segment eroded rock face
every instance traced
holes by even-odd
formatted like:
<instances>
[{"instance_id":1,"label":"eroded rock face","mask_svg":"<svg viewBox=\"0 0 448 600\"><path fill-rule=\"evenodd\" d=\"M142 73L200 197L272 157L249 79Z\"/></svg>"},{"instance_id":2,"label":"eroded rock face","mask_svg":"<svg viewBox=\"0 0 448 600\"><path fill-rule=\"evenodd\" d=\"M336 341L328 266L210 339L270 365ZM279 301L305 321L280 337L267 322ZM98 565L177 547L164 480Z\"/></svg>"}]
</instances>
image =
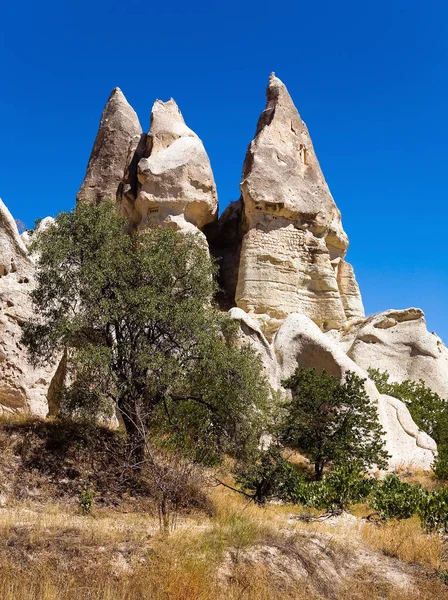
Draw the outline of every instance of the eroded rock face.
<instances>
[{"instance_id":1,"label":"eroded rock face","mask_svg":"<svg viewBox=\"0 0 448 600\"><path fill-rule=\"evenodd\" d=\"M31 267L31 262L28 256L26 247L18 232L17 225L9 211L0 198L0 278L12 273L25 274Z\"/></svg>"},{"instance_id":2,"label":"eroded rock face","mask_svg":"<svg viewBox=\"0 0 448 600\"><path fill-rule=\"evenodd\" d=\"M272 74L267 89L267 105L260 117L255 136L248 149L244 165L241 186L243 205L243 226L246 232L242 241L235 301L237 306L250 313L273 320L273 330L290 313L299 312L308 316L324 330L341 328L349 317L363 316L362 303L352 269L346 266L338 279L338 270L348 248L348 239L342 227L340 214L333 200L319 165L306 125L302 120L284 84ZM339 284L343 287L342 295Z\"/></svg>"},{"instance_id":3,"label":"eroded rock face","mask_svg":"<svg viewBox=\"0 0 448 600\"><path fill-rule=\"evenodd\" d=\"M436 449L436 443L415 425L407 408L403 402L389 396L381 395L365 371L349 358L337 342L324 334L312 320L301 314L291 314L284 320L270 345L256 327L256 321L244 318L240 309L231 309L230 316L240 322L241 333L249 343L261 353L270 384L275 389L281 389L281 381L291 376L297 367L314 367L318 372L324 370L342 381L347 372L351 371L366 380L365 387L371 401L377 408L380 422L385 432L385 446L390 455L389 468L393 469L401 465L430 470Z\"/></svg>"},{"instance_id":4,"label":"eroded rock face","mask_svg":"<svg viewBox=\"0 0 448 600\"><path fill-rule=\"evenodd\" d=\"M200 139L186 124L176 103L172 99L167 102L157 100L152 108L150 131L147 137L145 156L138 161L138 193L134 202L129 194L123 202L124 209L132 224L139 230L151 226L170 226L177 230L197 232L217 219L218 203L215 183L208 156Z\"/></svg>"},{"instance_id":5,"label":"eroded rock face","mask_svg":"<svg viewBox=\"0 0 448 600\"><path fill-rule=\"evenodd\" d=\"M0 273L0 414L19 412L25 412L44 417L48 412L47 393L57 365L50 365L40 368L34 368L28 363L26 350L20 343L22 331L21 324L32 317L33 311L29 295L34 285L34 266L19 235L13 218L4 204L0 202L0 241L1 263L11 268L3 268Z\"/></svg>"},{"instance_id":6,"label":"eroded rock face","mask_svg":"<svg viewBox=\"0 0 448 600\"><path fill-rule=\"evenodd\" d=\"M101 202L107 199L115 202L119 186L125 179L125 173L131 161L129 157L138 146L143 132L137 115L119 88L115 88L109 98L103 111L99 128L87 167L85 178L77 195L77 202Z\"/></svg>"},{"instance_id":7,"label":"eroded rock face","mask_svg":"<svg viewBox=\"0 0 448 600\"><path fill-rule=\"evenodd\" d=\"M370 367L384 371L389 371L391 382L400 382L407 379L416 381L422 379L429 387L443 398L448 399L448 350L439 337L435 333L430 333L427 329L423 311L415 307L402 310L389 310L372 316L355 324L342 334L341 340L345 347L350 358L365 370Z\"/></svg>"}]
</instances>

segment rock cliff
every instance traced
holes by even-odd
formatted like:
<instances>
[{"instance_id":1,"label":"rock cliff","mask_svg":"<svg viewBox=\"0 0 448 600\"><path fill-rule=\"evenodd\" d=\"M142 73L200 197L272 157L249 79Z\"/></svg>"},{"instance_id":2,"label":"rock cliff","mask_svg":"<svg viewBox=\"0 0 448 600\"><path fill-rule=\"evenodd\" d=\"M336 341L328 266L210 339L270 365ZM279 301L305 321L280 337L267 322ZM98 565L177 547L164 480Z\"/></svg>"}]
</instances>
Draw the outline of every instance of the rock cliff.
<instances>
[{"instance_id":1,"label":"rock cliff","mask_svg":"<svg viewBox=\"0 0 448 600\"><path fill-rule=\"evenodd\" d=\"M0 272L0 415L5 413L26 412L42 416L48 414L48 393L57 365L52 364L39 368L34 368L28 363L26 351L20 344L22 322L31 318L33 313L30 294L34 284L34 265L19 234L14 220L5 205L0 199L0 262L3 267Z\"/></svg>"},{"instance_id":2,"label":"rock cliff","mask_svg":"<svg viewBox=\"0 0 448 600\"><path fill-rule=\"evenodd\" d=\"M340 213L335 204L320 168L307 127L301 118L284 84L272 73L267 90L267 104L259 119L255 136L247 151L242 172L240 225L241 231L240 249L233 252L234 260L240 263L231 270L227 264L230 252L224 250L224 284L229 296L233 294L236 269L235 304L259 319L266 331L274 331L288 314L298 312L308 315L322 330L341 329L347 320L364 316L363 305L352 267L343 261L349 243L342 226ZM223 229L227 220L234 215L224 214L221 220Z\"/></svg>"}]
</instances>

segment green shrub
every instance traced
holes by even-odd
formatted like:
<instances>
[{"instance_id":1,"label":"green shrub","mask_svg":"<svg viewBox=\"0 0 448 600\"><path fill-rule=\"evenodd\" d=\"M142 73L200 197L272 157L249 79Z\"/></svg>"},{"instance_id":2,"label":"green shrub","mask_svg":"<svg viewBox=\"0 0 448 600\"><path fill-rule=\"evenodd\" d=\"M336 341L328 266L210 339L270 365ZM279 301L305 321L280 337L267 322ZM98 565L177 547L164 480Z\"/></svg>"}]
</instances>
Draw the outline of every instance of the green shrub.
<instances>
[{"instance_id":1,"label":"green shrub","mask_svg":"<svg viewBox=\"0 0 448 600\"><path fill-rule=\"evenodd\" d=\"M319 373L313 368L302 368L298 367L293 375L281 383L284 387L291 390L291 399L284 404L285 414L279 437L285 444L306 454L314 464L316 480L321 480L327 465L340 466L354 461L366 471L373 465L383 469L387 464L388 454L384 448L384 432L379 422L377 410L369 398L364 387L365 381L351 371L347 372L343 382L325 371Z\"/></svg>"},{"instance_id":2,"label":"green shrub","mask_svg":"<svg viewBox=\"0 0 448 600\"><path fill-rule=\"evenodd\" d=\"M438 444L438 453L434 461L433 466L433 470L437 478L442 481L448 481L448 444Z\"/></svg>"},{"instance_id":3,"label":"green shrub","mask_svg":"<svg viewBox=\"0 0 448 600\"><path fill-rule=\"evenodd\" d=\"M355 465L339 467L324 477L322 484L322 508L326 508L331 510L347 508L350 504L361 502L366 500L376 484L376 480L364 477L359 468Z\"/></svg>"},{"instance_id":4,"label":"green shrub","mask_svg":"<svg viewBox=\"0 0 448 600\"><path fill-rule=\"evenodd\" d=\"M417 514L421 500L425 493L420 486L412 485L401 482L397 476L393 475L388 475L382 482L373 489L370 498L370 504L379 514L383 519L405 519Z\"/></svg>"},{"instance_id":5,"label":"green shrub","mask_svg":"<svg viewBox=\"0 0 448 600\"><path fill-rule=\"evenodd\" d=\"M294 496L296 487L302 479L295 467L282 456L280 447L276 445L272 445L266 450L260 451L258 456L252 464L239 466L236 472L236 482L242 486L253 498L256 503L263 504L267 501L275 498L291 502Z\"/></svg>"},{"instance_id":6,"label":"green shrub","mask_svg":"<svg viewBox=\"0 0 448 600\"><path fill-rule=\"evenodd\" d=\"M432 491L428 491L422 495L417 513L426 529L429 531L442 531L446 533L448 532L448 489L443 488L441 489Z\"/></svg>"},{"instance_id":7,"label":"green shrub","mask_svg":"<svg viewBox=\"0 0 448 600\"><path fill-rule=\"evenodd\" d=\"M79 505L81 509L84 514L90 514L93 507L95 498L95 494L93 490L86 486L81 491L79 497Z\"/></svg>"},{"instance_id":8,"label":"green shrub","mask_svg":"<svg viewBox=\"0 0 448 600\"><path fill-rule=\"evenodd\" d=\"M342 466L335 469L320 481L311 480L303 475L290 463L282 457L279 446L271 446L268 450L263 452L259 460L249 467L239 470L237 474L237 483L241 484L246 491L250 493L255 501L261 504L271 499L277 499L287 503L300 504L309 508L323 509L331 511L341 510L353 503L366 500L375 485L375 480L363 477L358 465Z\"/></svg>"}]
</instances>

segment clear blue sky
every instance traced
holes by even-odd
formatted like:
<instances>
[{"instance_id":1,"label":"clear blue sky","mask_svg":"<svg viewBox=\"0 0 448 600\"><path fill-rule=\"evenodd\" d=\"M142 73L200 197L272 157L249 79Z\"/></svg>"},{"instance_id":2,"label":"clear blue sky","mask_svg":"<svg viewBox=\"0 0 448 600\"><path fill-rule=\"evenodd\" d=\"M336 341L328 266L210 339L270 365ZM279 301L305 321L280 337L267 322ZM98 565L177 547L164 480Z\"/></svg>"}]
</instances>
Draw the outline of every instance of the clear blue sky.
<instances>
[{"instance_id":1,"label":"clear blue sky","mask_svg":"<svg viewBox=\"0 0 448 600\"><path fill-rule=\"evenodd\" d=\"M82 179L105 100L114 86L120 86L147 129L153 100L175 97L189 126L201 136L211 159L222 208L238 197L242 161L262 108L269 72L274 71L285 82L308 127L329 186L343 215L343 223L351 242L348 259L354 264L368 314L386 309L419 306L425 310L429 327L448 341L446 310L448 291L447 236L448 90L448 4L442 0L313 1L258 0L194 1L149 2L141 0L56 2L23 0L19 3L3 2L0 11L0 195L16 217L31 227L35 219L72 207Z\"/></svg>"}]
</instances>

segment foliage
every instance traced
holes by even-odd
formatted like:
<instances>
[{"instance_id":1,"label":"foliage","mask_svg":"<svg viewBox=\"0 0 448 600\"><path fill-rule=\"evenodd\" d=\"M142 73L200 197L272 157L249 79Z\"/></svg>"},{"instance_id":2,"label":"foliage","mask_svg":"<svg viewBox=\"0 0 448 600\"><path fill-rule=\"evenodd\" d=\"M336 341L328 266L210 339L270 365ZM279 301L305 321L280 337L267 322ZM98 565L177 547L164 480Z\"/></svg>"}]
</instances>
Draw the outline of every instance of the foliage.
<instances>
[{"instance_id":1,"label":"foliage","mask_svg":"<svg viewBox=\"0 0 448 600\"><path fill-rule=\"evenodd\" d=\"M441 531L448 534L448 489L442 487L441 489L428 491L422 495L417 513L428 531Z\"/></svg>"},{"instance_id":2,"label":"foliage","mask_svg":"<svg viewBox=\"0 0 448 600\"><path fill-rule=\"evenodd\" d=\"M371 505L379 514L383 519L405 519L417 514L420 502L425 493L420 486L412 485L403 482L395 475L388 475L373 491L370 500Z\"/></svg>"},{"instance_id":3,"label":"foliage","mask_svg":"<svg viewBox=\"0 0 448 600\"><path fill-rule=\"evenodd\" d=\"M381 372L377 369L368 368L370 378L374 381L381 393L390 395L404 402L407 406L416 424L439 443L448 442L448 414L446 410L446 401L428 387L422 379L417 381L406 380L400 383L393 383L389 382L389 372Z\"/></svg>"},{"instance_id":4,"label":"foliage","mask_svg":"<svg viewBox=\"0 0 448 600\"><path fill-rule=\"evenodd\" d=\"M81 490L79 497L79 505L84 514L90 514L94 504L95 498L95 493L92 489L86 486Z\"/></svg>"},{"instance_id":5,"label":"foliage","mask_svg":"<svg viewBox=\"0 0 448 600\"><path fill-rule=\"evenodd\" d=\"M439 444L437 450L437 454L434 461L433 466L432 464L434 473L439 480L446 481L448 480L448 443Z\"/></svg>"},{"instance_id":6,"label":"foliage","mask_svg":"<svg viewBox=\"0 0 448 600\"><path fill-rule=\"evenodd\" d=\"M251 493L253 498L257 503L262 504L268 500L277 499L290 503L303 505L310 508L326 509L331 511L343 509L355 502L364 501L368 496L376 480L363 477L357 464L347 465L337 467L320 481L312 481L297 470L295 466L284 458L278 446L273 445L267 450L261 453L259 460L254 464L245 469L240 469L236 481L247 491Z\"/></svg>"},{"instance_id":7,"label":"foliage","mask_svg":"<svg viewBox=\"0 0 448 600\"><path fill-rule=\"evenodd\" d=\"M271 444L268 449L259 451L257 457L249 465L239 466L236 473L236 482L242 486L253 498L256 503L263 504L268 500L275 498L291 501L295 494L295 490L297 483L302 481L302 477L298 473L294 466L282 456L281 449L277 444Z\"/></svg>"},{"instance_id":8,"label":"foliage","mask_svg":"<svg viewBox=\"0 0 448 600\"><path fill-rule=\"evenodd\" d=\"M408 380L398 383L390 383L389 378L389 373L370 368L368 372L380 392L397 398L406 404L413 419L418 426L435 440L438 446L438 455L433 466L436 476L442 480L448 480L448 417L447 402L429 388L421 379L417 382Z\"/></svg>"},{"instance_id":9,"label":"foliage","mask_svg":"<svg viewBox=\"0 0 448 600\"><path fill-rule=\"evenodd\" d=\"M373 465L385 468L388 455L384 449L383 432L378 420L377 410L368 397L364 387L364 381L353 372L348 372L343 383L324 371L319 375L314 368L298 368L292 377L281 384L292 391L292 399L286 406L286 413L281 436L286 444L302 451L310 456L315 466L316 479L321 479L326 464L341 465L355 461L359 468L367 469Z\"/></svg>"},{"instance_id":10,"label":"foliage","mask_svg":"<svg viewBox=\"0 0 448 600\"><path fill-rule=\"evenodd\" d=\"M148 436L155 436L210 462L216 461L223 453L244 454L255 450L263 425L269 387L261 374L261 359L248 347L238 348L235 341L235 325L212 305L212 299L216 290L215 277L216 269L200 239L191 234L185 235L166 229L158 229L132 234L125 218L117 215L112 205L79 204L73 211L59 214L54 225L38 235L31 249L39 255L36 287L32 294L36 318L24 325L23 339L33 363L47 362L60 352L66 352L69 381L61 396L62 411L80 418L97 418L117 408L125 425L131 449L131 461L135 468L141 468Z\"/></svg>"}]
</instances>

